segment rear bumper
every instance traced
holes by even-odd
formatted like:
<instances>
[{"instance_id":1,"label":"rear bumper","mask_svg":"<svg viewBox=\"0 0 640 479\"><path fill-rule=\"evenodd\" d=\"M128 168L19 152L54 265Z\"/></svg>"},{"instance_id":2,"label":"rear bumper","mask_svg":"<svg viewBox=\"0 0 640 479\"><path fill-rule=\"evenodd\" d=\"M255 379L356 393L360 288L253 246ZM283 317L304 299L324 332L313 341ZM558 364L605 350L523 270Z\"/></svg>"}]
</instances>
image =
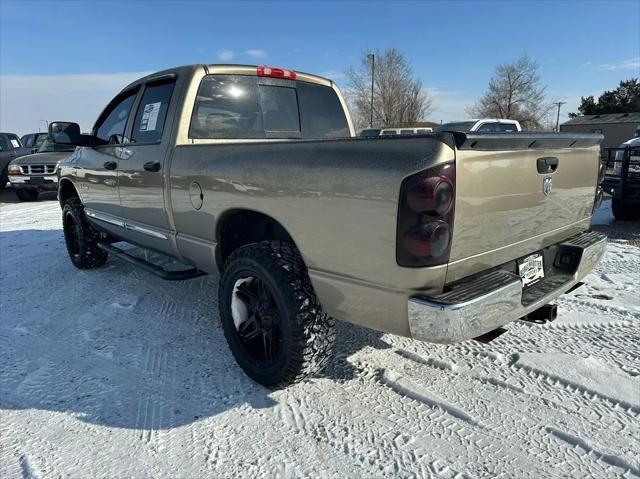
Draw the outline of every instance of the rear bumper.
<instances>
[{"instance_id":1,"label":"rear bumper","mask_svg":"<svg viewBox=\"0 0 640 479\"><path fill-rule=\"evenodd\" d=\"M585 232L559 244L557 259L564 254L573 258L571 271L559 269L539 283L524 290L519 276L511 272L500 270L478 274L471 279L455 286L450 291L434 297L411 297L408 303L408 319L411 336L416 339L439 343L452 343L477 337L500 327L528 314L553 300L573 287L596 266L605 252L607 240L605 235L595 232Z\"/></svg>"}]
</instances>

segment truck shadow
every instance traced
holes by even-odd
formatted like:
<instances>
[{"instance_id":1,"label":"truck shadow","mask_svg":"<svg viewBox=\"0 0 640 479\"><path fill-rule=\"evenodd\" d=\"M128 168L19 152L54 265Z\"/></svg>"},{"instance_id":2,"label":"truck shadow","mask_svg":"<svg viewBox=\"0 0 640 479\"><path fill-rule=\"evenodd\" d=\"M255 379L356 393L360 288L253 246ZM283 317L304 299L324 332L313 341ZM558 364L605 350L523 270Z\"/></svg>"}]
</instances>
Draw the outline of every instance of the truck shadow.
<instances>
[{"instance_id":1,"label":"truck shadow","mask_svg":"<svg viewBox=\"0 0 640 479\"><path fill-rule=\"evenodd\" d=\"M271 391L250 380L236 364L226 344L217 312L217 276L207 276L188 281L167 282L112 259L101 269L80 271L74 268L68 259L61 230L20 230L0 233L0 281L1 285L0 347L0 409L39 409L67 413L92 424L131 429L142 439L149 438L158 431L178 427L237 408L268 408L278 404L271 398ZM324 376L341 382L352 378L357 370L346 359L364 346L388 347L380 338L381 333L339 323L335 355Z\"/></svg>"},{"instance_id":2,"label":"truck shadow","mask_svg":"<svg viewBox=\"0 0 640 479\"><path fill-rule=\"evenodd\" d=\"M7 185L6 187L0 190L0 204L4 204L21 203L22 201L18 199L15 193L15 189L11 185ZM46 192L41 192L36 202L45 201L57 201L57 192L53 191L48 191Z\"/></svg>"}]
</instances>

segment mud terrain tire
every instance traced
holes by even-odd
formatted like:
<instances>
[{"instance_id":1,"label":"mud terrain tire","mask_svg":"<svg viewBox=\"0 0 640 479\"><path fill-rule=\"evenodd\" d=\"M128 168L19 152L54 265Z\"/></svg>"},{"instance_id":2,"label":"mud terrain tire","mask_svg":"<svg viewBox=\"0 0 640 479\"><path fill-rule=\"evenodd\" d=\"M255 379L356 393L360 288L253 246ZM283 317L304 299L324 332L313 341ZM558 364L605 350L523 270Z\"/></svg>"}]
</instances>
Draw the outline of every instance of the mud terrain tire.
<instances>
[{"instance_id":1,"label":"mud terrain tire","mask_svg":"<svg viewBox=\"0 0 640 479\"><path fill-rule=\"evenodd\" d=\"M73 264L80 269L89 269L101 266L105 264L107 260L108 254L97 246L102 235L90 225L86 217L84 207L78 198L70 198L65 203L62 214L64 236L68 253Z\"/></svg>"},{"instance_id":2,"label":"mud terrain tire","mask_svg":"<svg viewBox=\"0 0 640 479\"><path fill-rule=\"evenodd\" d=\"M272 388L281 388L300 381L321 371L330 357L335 337L335 320L324 313L315 294L302 258L296 248L291 243L280 241L263 241L238 248L226 261L219 287L219 307L223 330L232 353L237 362L247 375L259 383ZM240 299L246 310L243 321L238 323L238 298L247 298L240 289L243 283L261 293L252 296L256 301L252 304L259 304L259 297L264 298L262 307L254 308L247 306L250 302ZM252 349L248 346L247 333L242 333L244 323L252 323L251 318L256 318L253 322L263 336L257 336L254 330L252 338L261 337L265 347L262 353L254 351L260 348L259 344ZM263 313L271 318L265 327L261 317ZM267 353L266 337L275 339L268 348L271 354Z\"/></svg>"}]
</instances>

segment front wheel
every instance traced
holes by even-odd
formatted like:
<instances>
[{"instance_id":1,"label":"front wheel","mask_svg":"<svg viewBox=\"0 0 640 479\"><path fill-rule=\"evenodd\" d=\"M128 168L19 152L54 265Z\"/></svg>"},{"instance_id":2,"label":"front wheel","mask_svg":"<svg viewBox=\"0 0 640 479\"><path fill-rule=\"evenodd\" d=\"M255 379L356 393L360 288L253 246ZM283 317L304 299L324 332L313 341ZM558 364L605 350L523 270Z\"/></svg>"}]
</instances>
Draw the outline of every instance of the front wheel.
<instances>
[{"instance_id":1,"label":"front wheel","mask_svg":"<svg viewBox=\"0 0 640 479\"><path fill-rule=\"evenodd\" d=\"M16 188L15 191L16 195L20 201L29 202L34 201L38 198L39 194L38 189L28 188Z\"/></svg>"},{"instance_id":2,"label":"front wheel","mask_svg":"<svg viewBox=\"0 0 640 479\"><path fill-rule=\"evenodd\" d=\"M219 289L219 306L223 330L232 353L244 372L257 382L269 387L284 387L299 381L322 370L330 356L335 336L335 321L324 313L316 297L301 256L292 244L279 241L265 241L241 247L232 254L226 262Z\"/></svg>"},{"instance_id":3,"label":"front wheel","mask_svg":"<svg viewBox=\"0 0 640 479\"><path fill-rule=\"evenodd\" d=\"M612 198L612 211L614 216L616 220L626 221L631 220L635 220L640 219L640 205L626 202L622 199L618 198Z\"/></svg>"},{"instance_id":4,"label":"front wheel","mask_svg":"<svg viewBox=\"0 0 640 479\"><path fill-rule=\"evenodd\" d=\"M101 238L101 234L91 226L86 217L84 207L78 198L69 198L64 205L62 217L63 221L63 229L66 246L72 263L79 269L89 269L104 265L107 260L108 254L97 246Z\"/></svg>"}]
</instances>

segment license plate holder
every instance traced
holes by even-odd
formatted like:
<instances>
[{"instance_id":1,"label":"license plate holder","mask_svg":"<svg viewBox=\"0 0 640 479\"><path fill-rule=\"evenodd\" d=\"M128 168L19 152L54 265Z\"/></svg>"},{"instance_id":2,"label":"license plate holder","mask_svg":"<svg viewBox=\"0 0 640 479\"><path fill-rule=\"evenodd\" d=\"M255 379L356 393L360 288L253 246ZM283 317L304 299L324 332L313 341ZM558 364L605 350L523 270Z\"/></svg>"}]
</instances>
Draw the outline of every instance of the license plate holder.
<instances>
[{"instance_id":1,"label":"license plate holder","mask_svg":"<svg viewBox=\"0 0 640 479\"><path fill-rule=\"evenodd\" d=\"M29 184L34 185L41 185L45 184L45 178L43 177L31 177L29 181Z\"/></svg>"},{"instance_id":2,"label":"license plate holder","mask_svg":"<svg viewBox=\"0 0 640 479\"><path fill-rule=\"evenodd\" d=\"M528 287L541 281L544 277L544 266L543 255L540 253L535 253L517 261L518 272L523 284L523 287Z\"/></svg>"}]
</instances>

